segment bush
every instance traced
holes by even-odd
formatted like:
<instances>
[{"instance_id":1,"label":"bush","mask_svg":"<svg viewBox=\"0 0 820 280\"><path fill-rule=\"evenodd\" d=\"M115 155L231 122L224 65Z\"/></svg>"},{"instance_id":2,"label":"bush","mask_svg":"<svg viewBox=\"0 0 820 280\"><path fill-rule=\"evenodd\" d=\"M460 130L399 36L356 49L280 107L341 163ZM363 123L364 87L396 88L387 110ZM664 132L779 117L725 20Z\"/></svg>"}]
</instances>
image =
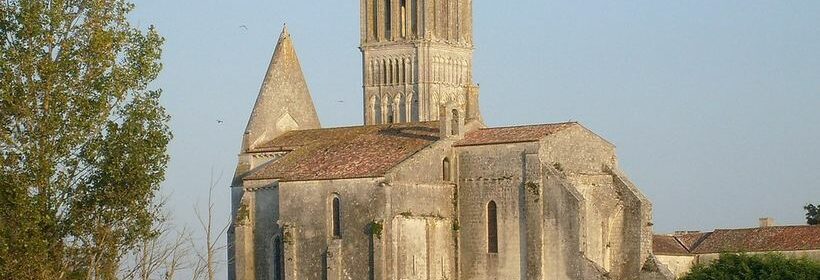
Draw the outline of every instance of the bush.
<instances>
[{"instance_id":1,"label":"bush","mask_svg":"<svg viewBox=\"0 0 820 280\"><path fill-rule=\"evenodd\" d=\"M747 279L752 280L756 279L767 280L820 280L820 263L814 261L806 258L788 258L780 254L759 254L755 255L737 254L721 254L719 259L707 264L699 264L694 267L690 273L680 279L687 280L734 280Z\"/></svg>"}]
</instances>

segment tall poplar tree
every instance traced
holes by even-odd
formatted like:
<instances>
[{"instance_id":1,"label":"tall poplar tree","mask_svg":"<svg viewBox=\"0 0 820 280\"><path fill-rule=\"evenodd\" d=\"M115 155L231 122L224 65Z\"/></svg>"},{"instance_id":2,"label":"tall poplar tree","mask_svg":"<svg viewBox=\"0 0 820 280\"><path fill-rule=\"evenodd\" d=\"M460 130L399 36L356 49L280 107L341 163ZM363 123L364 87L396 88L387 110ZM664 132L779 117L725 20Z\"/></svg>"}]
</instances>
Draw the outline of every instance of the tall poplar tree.
<instances>
[{"instance_id":1,"label":"tall poplar tree","mask_svg":"<svg viewBox=\"0 0 820 280\"><path fill-rule=\"evenodd\" d=\"M0 279L115 279L122 256L142 241L155 237L152 225L159 217L154 197L164 177L168 158L166 148L171 136L168 124L169 117L159 102L160 90L149 87L162 68L160 61L162 38L153 27L140 28L129 23L126 16L135 6L123 0L0 0Z\"/></svg>"}]
</instances>

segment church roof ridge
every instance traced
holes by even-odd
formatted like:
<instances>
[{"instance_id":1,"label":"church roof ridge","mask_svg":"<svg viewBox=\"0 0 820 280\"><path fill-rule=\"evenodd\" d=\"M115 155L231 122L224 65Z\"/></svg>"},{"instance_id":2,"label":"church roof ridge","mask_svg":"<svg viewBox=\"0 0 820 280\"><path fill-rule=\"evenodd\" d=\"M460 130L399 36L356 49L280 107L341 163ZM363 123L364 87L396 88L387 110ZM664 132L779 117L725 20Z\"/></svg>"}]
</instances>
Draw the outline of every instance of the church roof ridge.
<instances>
[{"instance_id":1,"label":"church roof ridge","mask_svg":"<svg viewBox=\"0 0 820 280\"><path fill-rule=\"evenodd\" d=\"M247 180L260 180L277 179L284 182L293 181L310 181L381 177L394 167L425 148L440 140L438 123L434 121L383 125L370 125L290 131L262 145L255 152L265 152L288 151L283 157L272 162L245 178Z\"/></svg>"},{"instance_id":2,"label":"church roof ridge","mask_svg":"<svg viewBox=\"0 0 820 280\"><path fill-rule=\"evenodd\" d=\"M577 121L567 121L567 122L545 123L524 124L516 125L509 125L493 127L487 127L479 128L478 130L496 129L513 128L539 127L540 126L561 125L569 125L576 124L581 125L581 123Z\"/></svg>"},{"instance_id":3,"label":"church roof ridge","mask_svg":"<svg viewBox=\"0 0 820 280\"><path fill-rule=\"evenodd\" d=\"M566 122L562 123L539 124L515 126L482 128L467 133L463 139L457 142L454 146L474 146L531 142L535 142L546 136L558 132L575 125L581 125L576 122Z\"/></svg>"},{"instance_id":4,"label":"church roof ridge","mask_svg":"<svg viewBox=\"0 0 820 280\"><path fill-rule=\"evenodd\" d=\"M739 231L750 230L771 229L776 229L797 228L807 228L816 227L820 228L820 225L774 225L772 226L762 227L758 227L736 228L717 228L713 230L716 231Z\"/></svg>"},{"instance_id":5,"label":"church roof ridge","mask_svg":"<svg viewBox=\"0 0 820 280\"><path fill-rule=\"evenodd\" d=\"M438 123L438 121L423 121L421 122L416 122L394 123L386 124L368 125L364 125L360 124L356 125L346 125L334 127L330 127L316 128L295 130L289 132L310 131L326 130L345 129L368 128L383 127L387 128L392 127L404 127Z\"/></svg>"}]
</instances>

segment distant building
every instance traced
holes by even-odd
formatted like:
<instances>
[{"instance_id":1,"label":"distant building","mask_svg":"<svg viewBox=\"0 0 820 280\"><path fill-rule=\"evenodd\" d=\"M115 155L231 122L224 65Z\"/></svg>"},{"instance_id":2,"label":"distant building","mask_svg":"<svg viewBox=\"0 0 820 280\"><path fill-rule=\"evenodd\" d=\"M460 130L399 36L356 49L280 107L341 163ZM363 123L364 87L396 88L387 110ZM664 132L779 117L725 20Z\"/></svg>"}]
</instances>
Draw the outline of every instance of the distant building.
<instances>
[{"instance_id":1,"label":"distant building","mask_svg":"<svg viewBox=\"0 0 820 280\"><path fill-rule=\"evenodd\" d=\"M472 0L435 1L361 0L361 49L363 57L363 126L321 128L290 34L282 32L246 129L232 188L232 223L229 233L229 279L341 280L544 279L665 279L652 255L651 203L618 167L614 145L576 122L487 128L478 109L478 88L472 79Z\"/></svg>"},{"instance_id":2,"label":"distant building","mask_svg":"<svg viewBox=\"0 0 820 280\"><path fill-rule=\"evenodd\" d=\"M667 266L673 273L679 277L689 272L692 266L701 263L708 263L718 258L721 253L779 253L789 257L806 257L820 261L820 226L774 226L773 220L769 218L763 218L759 228L735 229L719 229L712 232L679 232L669 235L655 235L653 239L653 251L659 261Z\"/></svg>"}]
</instances>

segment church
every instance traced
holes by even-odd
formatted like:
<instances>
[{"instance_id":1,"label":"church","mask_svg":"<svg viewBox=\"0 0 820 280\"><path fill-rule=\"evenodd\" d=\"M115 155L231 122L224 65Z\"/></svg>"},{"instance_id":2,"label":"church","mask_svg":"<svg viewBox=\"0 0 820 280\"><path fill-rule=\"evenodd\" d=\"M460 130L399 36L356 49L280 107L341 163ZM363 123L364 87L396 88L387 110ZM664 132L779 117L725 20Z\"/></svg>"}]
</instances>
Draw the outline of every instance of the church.
<instances>
[{"instance_id":1,"label":"church","mask_svg":"<svg viewBox=\"0 0 820 280\"><path fill-rule=\"evenodd\" d=\"M652 204L618 167L614 145L577 122L487 128L479 109L479 89L472 77L473 45L472 0L361 0L360 12L363 91L363 126L321 128L290 34L283 29L246 128L232 186L232 222L229 232L229 279L343 280L546 279L668 279L669 272L652 256Z\"/></svg>"}]
</instances>

